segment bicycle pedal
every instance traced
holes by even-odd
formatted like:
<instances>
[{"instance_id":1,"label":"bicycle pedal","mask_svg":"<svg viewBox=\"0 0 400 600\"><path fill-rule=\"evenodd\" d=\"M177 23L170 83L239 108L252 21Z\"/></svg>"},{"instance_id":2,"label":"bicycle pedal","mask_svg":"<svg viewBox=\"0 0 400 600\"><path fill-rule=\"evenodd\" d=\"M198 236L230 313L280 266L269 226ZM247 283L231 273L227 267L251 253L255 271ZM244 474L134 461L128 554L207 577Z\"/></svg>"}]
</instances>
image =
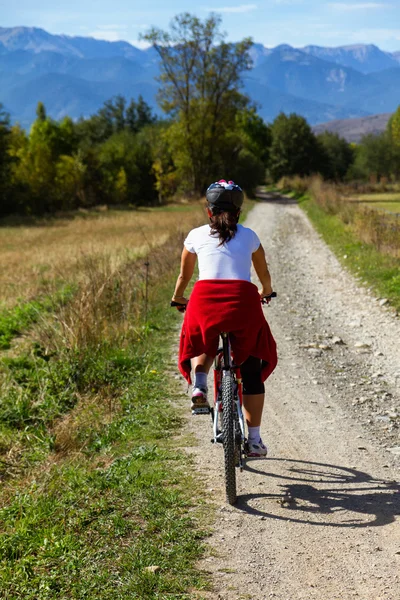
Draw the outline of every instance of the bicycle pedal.
<instances>
[{"instance_id":1,"label":"bicycle pedal","mask_svg":"<svg viewBox=\"0 0 400 600\"><path fill-rule=\"evenodd\" d=\"M210 408L208 407L197 407L193 409L192 410L192 415L198 415L209 414L210 412Z\"/></svg>"}]
</instances>

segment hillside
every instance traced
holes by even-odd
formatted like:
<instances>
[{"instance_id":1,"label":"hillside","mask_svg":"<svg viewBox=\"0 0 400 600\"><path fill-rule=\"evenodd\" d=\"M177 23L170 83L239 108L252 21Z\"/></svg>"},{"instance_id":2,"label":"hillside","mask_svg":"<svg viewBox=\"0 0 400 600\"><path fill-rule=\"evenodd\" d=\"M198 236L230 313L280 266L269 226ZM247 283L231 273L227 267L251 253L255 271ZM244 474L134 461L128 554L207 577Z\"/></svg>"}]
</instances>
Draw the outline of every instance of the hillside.
<instances>
[{"instance_id":1,"label":"hillside","mask_svg":"<svg viewBox=\"0 0 400 600\"><path fill-rule=\"evenodd\" d=\"M16 27L0 29L0 101L10 113L13 121L18 121L27 128L33 120L38 101L42 101L52 117L58 119L67 114L76 119L96 112L105 100L118 94L136 98L140 93L155 111L160 112L156 102L158 66L157 54L152 48L141 50L124 41L112 42L90 38L51 34L39 28ZM258 107L260 115L267 121L272 121L280 111L300 113L313 125L333 120L365 117L378 113L394 112L400 101L400 52L390 53L382 51L374 45L345 46L337 48L309 46L298 50L287 44L270 49L256 42L251 50L253 69L244 74L244 91Z\"/></svg>"},{"instance_id":2,"label":"hillside","mask_svg":"<svg viewBox=\"0 0 400 600\"><path fill-rule=\"evenodd\" d=\"M317 125L313 127L313 131L317 134L327 131L334 133L336 133L350 142L358 143L365 134L378 134L383 132L392 113L384 113L361 118L354 119L334 120L330 122Z\"/></svg>"},{"instance_id":3,"label":"hillside","mask_svg":"<svg viewBox=\"0 0 400 600\"><path fill-rule=\"evenodd\" d=\"M304 47L302 51L321 59L336 63L359 71L366 74L385 69L389 69L398 66L398 59L395 55L381 50L375 45L369 45L359 44L357 45L346 46L335 48L326 48L312 45Z\"/></svg>"}]
</instances>

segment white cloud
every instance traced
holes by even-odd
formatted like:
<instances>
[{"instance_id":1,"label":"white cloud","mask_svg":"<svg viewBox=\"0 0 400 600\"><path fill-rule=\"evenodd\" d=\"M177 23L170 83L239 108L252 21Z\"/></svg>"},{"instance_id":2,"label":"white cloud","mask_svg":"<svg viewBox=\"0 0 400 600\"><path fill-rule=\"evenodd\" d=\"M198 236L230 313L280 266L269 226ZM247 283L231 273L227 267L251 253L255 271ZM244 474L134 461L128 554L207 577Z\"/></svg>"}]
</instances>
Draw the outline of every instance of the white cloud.
<instances>
[{"instance_id":1,"label":"white cloud","mask_svg":"<svg viewBox=\"0 0 400 600\"><path fill-rule=\"evenodd\" d=\"M257 5L255 4L241 4L243 5L233 6L228 6L217 8L209 8L206 10L211 10L212 12L223 13L225 14L230 13L245 13L253 11L257 9Z\"/></svg>"},{"instance_id":2,"label":"white cloud","mask_svg":"<svg viewBox=\"0 0 400 600\"><path fill-rule=\"evenodd\" d=\"M152 45L147 42L143 40L129 40L129 43L139 49L144 50L148 49L148 48Z\"/></svg>"},{"instance_id":3,"label":"white cloud","mask_svg":"<svg viewBox=\"0 0 400 600\"><path fill-rule=\"evenodd\" d=\"M113 30L105 28L98 28L97 30L88 34L88 36L96 39L108 41L112 42L116 41L120 41L127 38L127 34L126 30Z\"/></svg>"},{"instance_id":4,"label":"white cloud","mask_svg":"<svg viewBox=\"0 0 400 600\"><path fill-rule=\"evenodd\" d=\"M330 7L336 10L345 11L363 10L374 9L378 9L385 8L391 5L384 3L373 2L359 3L347 3L335 2L333 3L329 3Z\"/></svg>"}]
</instances>

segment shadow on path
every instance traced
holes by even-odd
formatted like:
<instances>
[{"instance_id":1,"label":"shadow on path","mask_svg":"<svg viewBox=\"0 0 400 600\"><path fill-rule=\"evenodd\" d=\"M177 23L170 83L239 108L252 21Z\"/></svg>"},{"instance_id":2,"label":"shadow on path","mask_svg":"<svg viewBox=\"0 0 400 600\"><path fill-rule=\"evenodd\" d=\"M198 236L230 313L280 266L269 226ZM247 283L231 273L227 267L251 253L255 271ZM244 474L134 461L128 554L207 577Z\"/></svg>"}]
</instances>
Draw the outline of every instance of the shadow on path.
<instances>
[{"instance_id":1,"label":"shadow on path","mask_svg":"<svg viewBox=\"0 0 400 600\"><path fill-rule=\"evenodd\" d=\"M236 507L249 514L276 519L321 526L356 528L387 525L395 521L396 516L400 516L400 486L397 482L374 478L370 475L356 469L321 463L287 459L267 459L267 471L260 470L255 467L258 461L247 462L246 470L270 479L280 479L281 493L275 494L261 493L240 495ZM270 510L275 500L276 512ZM287 510L287 515L281 513ZM265 505L266 510L260 506Z\"/></svg>"}]
</instances>

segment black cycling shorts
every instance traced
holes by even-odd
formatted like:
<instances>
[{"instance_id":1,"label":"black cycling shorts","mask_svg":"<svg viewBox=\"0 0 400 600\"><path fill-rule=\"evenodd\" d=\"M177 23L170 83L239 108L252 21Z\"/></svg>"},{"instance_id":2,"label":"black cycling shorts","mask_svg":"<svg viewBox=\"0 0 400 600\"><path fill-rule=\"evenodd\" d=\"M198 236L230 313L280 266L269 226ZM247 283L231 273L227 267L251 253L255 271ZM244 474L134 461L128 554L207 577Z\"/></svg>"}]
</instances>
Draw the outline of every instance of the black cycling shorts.
<instances>
[{"instance_id":1,"label":"black cycling shorts","mask_svg":"<svg viewBox=\"0 0 400 600\"><path fill-rule=\"evenodd\" d=\"M252 356L249 356L244 363L241 364L240 369L242 377L243 390L243 394L263 394L265 391L265 387L261 377L262 367L262 360Z\"/></svg>"}]
</instances>

